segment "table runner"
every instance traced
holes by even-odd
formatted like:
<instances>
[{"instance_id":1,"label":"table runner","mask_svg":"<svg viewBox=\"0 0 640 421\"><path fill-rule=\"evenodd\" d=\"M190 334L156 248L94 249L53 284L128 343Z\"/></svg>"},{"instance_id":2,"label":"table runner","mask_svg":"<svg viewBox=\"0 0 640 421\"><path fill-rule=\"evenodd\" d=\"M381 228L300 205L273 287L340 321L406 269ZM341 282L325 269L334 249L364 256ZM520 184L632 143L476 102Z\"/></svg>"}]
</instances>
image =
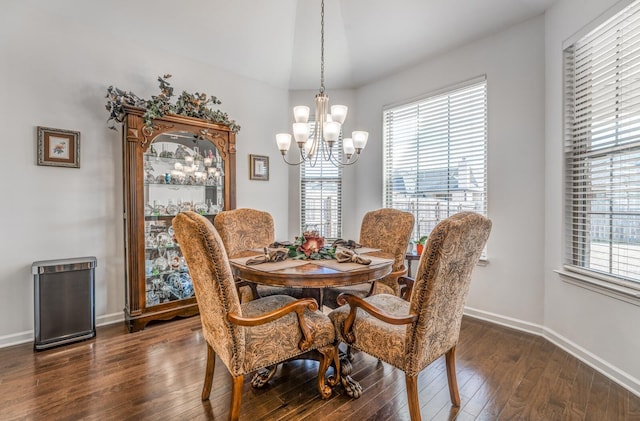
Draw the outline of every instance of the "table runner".
<instances>
[{"instance_id":1,"label":"table runner","mask_svg":"<svg viewBox=\"0 0 640 421\"><path fill-rule=\"evenodd\" d=\"M358 254L363 254L368 253L381 251L381 249L377 248L360 247L353 250Z\"/></svg>"},{"instance_id":2,"label":"table runner","mask_svg":"<svg viewBox=\"0 0 640 421\"><path fill-rule=\"evenodd\" d=\"M368 256L362 256L371 260L370 265L364 265L356 263L339 263L335 260L320 260L308 261L309 263L313 263L319 266L327 267L342 272L356 270L366 268L367 266L374 267L378 265L391 263L395 260L366 255Z\"/></svg>"},{"instance_id":3,"label":"table runner","mask_svg":"<svg viewBox=\"0 0 640 421\"><path fill-rule=\"evenodd\" d=\"M277 262L269 262L247 266L261 271L269 272L301 266L314 261L288 259L283 261ZM246 265L247 260L257 257L255 255L253 256L243 257L230 259L230 261L241 265Z\"/></svg>"}]
</instances>

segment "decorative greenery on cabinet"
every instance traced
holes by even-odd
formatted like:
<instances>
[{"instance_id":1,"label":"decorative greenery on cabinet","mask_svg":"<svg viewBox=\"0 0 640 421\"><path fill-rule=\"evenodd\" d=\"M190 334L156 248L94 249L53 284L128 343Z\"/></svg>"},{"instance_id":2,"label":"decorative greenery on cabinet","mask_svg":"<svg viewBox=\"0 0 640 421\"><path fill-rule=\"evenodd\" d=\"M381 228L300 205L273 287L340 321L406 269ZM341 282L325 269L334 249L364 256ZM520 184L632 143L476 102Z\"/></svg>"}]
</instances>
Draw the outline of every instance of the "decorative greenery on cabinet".
<instances>
[{"instance_id":1,"label":"decorative greenery on cabinet","mask_svg":"<svg viewBox=\"0 0 640 421\"><path fill-rule=\"evenodd\" d=\"M146 126L150 126L153 120L171 114L197 118L226 126L235 133L239 132L240 126L225 113L218 109L211 108L222 103L216 96L209 96L205 93L197 93L192 94L185 91L182 92L175 103L171 103L171 98L174 97L173 88L167 80L172 77L169 73L158 77L160 94L152 96L151 100L141 98L130 91L125 91L113 86L108 86L106 98L108 99L106 107L110 114L107 121L110 128L115 129L115 123L123 123L126 113L125 106L141 108L145 110L143 117Z\"/></svg>"}]
</instances>

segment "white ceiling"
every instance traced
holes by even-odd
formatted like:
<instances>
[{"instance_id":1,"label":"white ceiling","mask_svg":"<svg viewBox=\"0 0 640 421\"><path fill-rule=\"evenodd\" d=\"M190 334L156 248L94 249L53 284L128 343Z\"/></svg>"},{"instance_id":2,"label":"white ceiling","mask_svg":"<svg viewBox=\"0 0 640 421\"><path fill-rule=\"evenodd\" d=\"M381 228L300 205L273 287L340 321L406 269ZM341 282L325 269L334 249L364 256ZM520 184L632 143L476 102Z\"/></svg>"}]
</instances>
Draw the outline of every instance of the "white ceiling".
<instances>
[{"instance_id":1,"label":"white ceiling","mask_svg":"<svg viewBox=\"0 0 640 421\"><path fill-rule=\"evenodd\" d=\"M30 6L62 18L86 23L115 40L134 40L142 46L149 45L162 49L167 48L187 57L196 59L279 87L293 89L317 89L320 84L320 0L111 0L107 1L65 0L47 1L27 0ZM327 89L354 88L386 76L423 60L503 29L541 13L557 0L325 0L325 85Z\"/></svg>"}]
</instances>

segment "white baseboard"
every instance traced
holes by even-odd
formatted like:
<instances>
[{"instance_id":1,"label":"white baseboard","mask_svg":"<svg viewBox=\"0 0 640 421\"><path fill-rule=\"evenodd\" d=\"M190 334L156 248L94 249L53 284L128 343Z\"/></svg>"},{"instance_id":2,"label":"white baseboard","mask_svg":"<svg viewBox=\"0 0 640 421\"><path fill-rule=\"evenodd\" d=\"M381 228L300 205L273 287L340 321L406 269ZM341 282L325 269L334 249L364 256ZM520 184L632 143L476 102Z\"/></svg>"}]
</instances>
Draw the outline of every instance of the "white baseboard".
<instances>
[{"instance_id":1,"label":"white baseboard","mask_svg":"<svg viewBox=\"0 0 640 421\"><path fill-rule=\"evenodd\" d=\"M0 336L0 348L2 348L34 341L34 331L31 330L8 335ZM109 314L96 317L96 326L103 326L124 321L124 312L119 312L117 313Z\"/></svg>"},{"instance_id":2,"label":"white baseboard","mask_svg":"<svg viewBox=\"0 0 640 421\"><path fill-rule=\"evenodd\" d=\"M516 329L520 331L542 336L544 330L542 326L532 323L484 311L468 307L465 307L464 312L465 315L507 327Z\"/></svg>"},{"instance_id":3,"label":"white baseboard","mask_svg":"<svg viewBox=\"0 0 640 421\"><path fill-rule=\"evenodd\" d=\"M640 380L630 375L624 371L606 361L582 347L568 340L554 331L545 328L544 333L542 336L554 344L580 360L594 369L620 385L635 395L640 397Z\"/></svg>"},{"instance_id":4,"label":"white baseboard","mask_svg":"<svg viewBox=\"0 0 640 421\"><path fill-rule=\"evenodd\" d=\"M623 387L640 398L640 380L636 378L585 349L552 330L543 326L519 320L472 308L466 307L464 311L465 315L525 332L541 336L586 364L616 383Z\"/></svg>"},{"instance_id":5,"label":"white baseboard","mask_svg":"<svg viewBox=\"0 0 640 421\"><path fill-rule=\"evenodd\" d=\"M124 322L124 312L120 311L122 312L115 313L99 316L96 319L96 326L103 326L112 324L120 322Z\"/></svg>"},{"instance_id":6,"label":"white baseboard","mask_svg":"<svg viewBox=\"0 0 640 421\"><path fill-rule=\"evenodd\" d=\"M26 331L8 335L0 336L0 348L2 348L20 344L28 342L32 342L34 339L34 334L33 330L28 330L30 331Z\"/></svg>"}]
</instances>

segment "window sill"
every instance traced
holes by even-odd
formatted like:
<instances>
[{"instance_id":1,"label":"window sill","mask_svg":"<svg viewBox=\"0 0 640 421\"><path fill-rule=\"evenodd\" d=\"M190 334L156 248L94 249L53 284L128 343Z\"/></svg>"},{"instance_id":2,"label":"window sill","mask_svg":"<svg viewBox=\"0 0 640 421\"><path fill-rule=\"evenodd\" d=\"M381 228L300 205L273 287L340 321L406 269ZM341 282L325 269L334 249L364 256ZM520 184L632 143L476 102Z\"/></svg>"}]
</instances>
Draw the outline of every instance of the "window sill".
<instances>
[{"instance_id":1,"label":"window sill","mask_svg":"<svg viewBox=\"0 0 640 421\"><path fill-rule=\"evenodd\" d=\"M558 270L554 270L564 282L580 287L635 305L640 306L640 289L615 283L602 279L597 278L588 274L574 271L565 267L564 269Z\"/></svg>"}]
</instances>

